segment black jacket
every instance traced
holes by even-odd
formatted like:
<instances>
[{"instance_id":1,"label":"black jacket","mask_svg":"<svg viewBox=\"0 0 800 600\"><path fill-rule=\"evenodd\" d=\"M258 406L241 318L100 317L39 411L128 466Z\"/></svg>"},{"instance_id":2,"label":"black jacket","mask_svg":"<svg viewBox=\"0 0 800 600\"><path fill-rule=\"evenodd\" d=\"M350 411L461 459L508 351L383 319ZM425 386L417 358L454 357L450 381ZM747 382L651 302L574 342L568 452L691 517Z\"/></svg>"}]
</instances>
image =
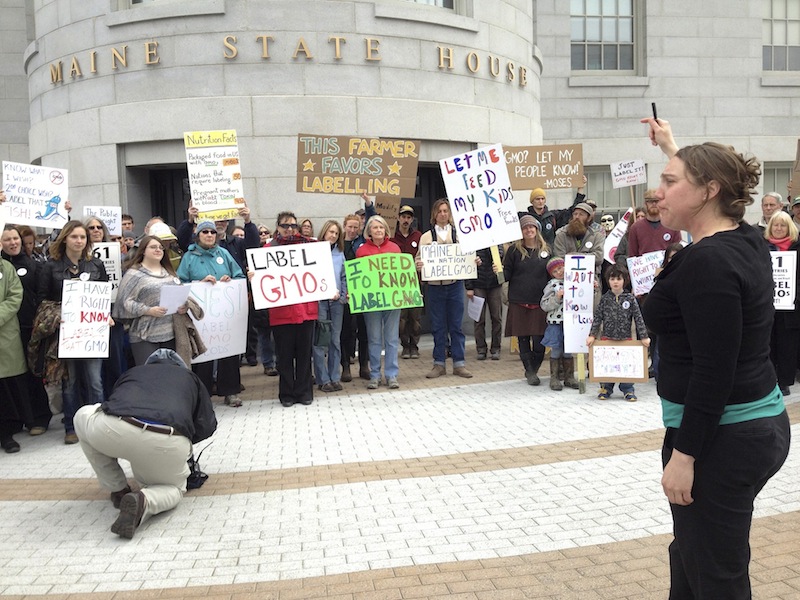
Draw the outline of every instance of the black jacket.
<instances>
[{"instance_id":1,"label":"black jacket","mask_svg":"<svg viewBox=\"0 0 800 600\"><path fill-rule=\"evenodd\" d=\"M22 250L18 255L12 256L2 253L2 257L12 263L23 285L23 301L18 313L19 324L22 329L31 329L38 304L37 301L37 274L38 270L42 265L29 256Z\"/></svg>"},{"instance_id":2,"label":"black jacket","mask_svg":"<svg viewBox=\"0 0 800 600\"><path fill-rule=\"evenodd\" d=\"M490 289L498 287L502 284L498 283L497 274L494 273L493 268L491 252L489 248L485 248L476 251L476 255L482 260L481 265L477 267L477 279L469 279L464 281L466 290L483 289ZM498 247L501 260L504 258L504 250L502 245Z\"/></svg>"},{"instance_id":3,"label":"black jacket","mask_svg":"<svg viewBox=\"0 0 800 600\"><path fill-rule=\"evenodd\" d=\"M58 260L51 259L39 266L37 277L37 305L44 300L49 300L57 302L62 302L63 281L71 279L71 274L69 270L70 262L65 256ZM90 281L109 281L103 262L99 259L93 258L88 261L81 259L78 264L78 274L87 273Z\"/></svg>"},{"instance_id":4,"label":"black jacket","mask_svg":"<svg viewBox=\"0 0 800 600\"><path fill-rule=\"evenodd\" d=\"M216 431L217 423L212 403L205 387L196 374L182 366L178 366L167 360L159 360L153 363L134 367L125 372L118 380L108 400L102 404L103 411L110 415L135 417L145 421L174 427L177 432L190 439L192 443L197 443L211 436Z\"/></svg>"}]
</instances>

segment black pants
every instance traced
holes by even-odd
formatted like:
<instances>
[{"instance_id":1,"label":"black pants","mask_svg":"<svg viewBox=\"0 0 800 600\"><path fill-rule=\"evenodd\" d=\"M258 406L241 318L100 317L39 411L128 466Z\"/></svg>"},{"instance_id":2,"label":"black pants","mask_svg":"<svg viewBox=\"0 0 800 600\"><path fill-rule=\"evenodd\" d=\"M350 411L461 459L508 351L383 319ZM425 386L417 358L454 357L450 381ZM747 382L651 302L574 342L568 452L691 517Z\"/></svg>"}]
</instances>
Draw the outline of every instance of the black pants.
<instances>
[{"instance_id":1,"label":"black pants","mask_svg":"<svg viewBox=\"0 0 800 600\"><path fill-rule=\"evenodd\" d=\"M541 343L543 336L539 335L535 336L518 336L520 358L527 372L528 368L536 373L544 360L545 352L545 348Z\"/></svg>"},{"instance_id":2,"label":"black pants","mask_svg":"<svg viewBox=\"0 0 800 600\"><path fill-rule=\"evenodd\" d=\"M704 455L695 464L695 473L692 491L693 503L687 506L671 505L675 539L669 546L671 587L669 600L743 600L752 598L749 574L750 551L749 540L754 500L765 484L782 466L788 454L790 437L789 420L785 410L780 416L720 426ZM668 428L662 451L663 465L667 464L677 432L676 428Z\"/></svg>"},{"instance_id":3,"label":"black pants","mask_svg":"<svg viewBox=\"0 0 800 600\"><path fill-rule=\"evenodd\" d=\"M800 330L788 328L785 311L775 311L771 340L771 359L775 367L779 386L783 388L788 388L794 384L800 350Z\"/></svg>"},{"instance_id":4,"label":"black pants","mask_svg":"<svg viewBox=\"0 0 800 600\"><path fill-rule=\"evenodd\" d=\"M239 355L217 359L216 395L223 396L238 394L241 390L240 365ZM207 389L210 396L213 383L213 369L214 361L208 361L206 362L192 365L192 370L196 373Z\"/></svg>"},{"instance_id":5,"label":"black pants","mask_svg":"<svg viewBox=\"0 0 800 600\"><path fill-rule=\"evenodd\" d=\"M310 320L297 324L273 325L272 330L277 351L277 368L279 375L279 400L297 403L304 401L308 402L313 401L312 363L313 338L315 322Z\"/></svg>"}]
</instances>

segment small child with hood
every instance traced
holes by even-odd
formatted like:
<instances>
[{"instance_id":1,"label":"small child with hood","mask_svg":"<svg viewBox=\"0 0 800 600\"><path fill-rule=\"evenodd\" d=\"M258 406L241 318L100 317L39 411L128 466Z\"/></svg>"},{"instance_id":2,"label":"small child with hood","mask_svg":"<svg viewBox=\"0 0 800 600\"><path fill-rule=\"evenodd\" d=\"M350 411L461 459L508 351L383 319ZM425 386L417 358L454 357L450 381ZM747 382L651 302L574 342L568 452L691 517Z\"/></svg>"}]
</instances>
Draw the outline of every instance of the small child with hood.
<instances>
[{"instance_id":1,"label":"small child with hood","mask_svg":"<svg viewBox=\"0 0 800 600\"><path fill-rule=\"evenodd\" d=\"M561 391L564 385L573 389L579 389L578 381L574 377L574 365L573 356L564 352L563 311L564 279L564 258L554 257L549 260L546 266L547 271L551 278L545 287L540 306L547 314L546 319L547 327L542 341L542 345L550 348L550 367L551 373L549 386L551 390ZM560 369L563 373L563 385L559 377Z\"/></svg>"}]
</instances>

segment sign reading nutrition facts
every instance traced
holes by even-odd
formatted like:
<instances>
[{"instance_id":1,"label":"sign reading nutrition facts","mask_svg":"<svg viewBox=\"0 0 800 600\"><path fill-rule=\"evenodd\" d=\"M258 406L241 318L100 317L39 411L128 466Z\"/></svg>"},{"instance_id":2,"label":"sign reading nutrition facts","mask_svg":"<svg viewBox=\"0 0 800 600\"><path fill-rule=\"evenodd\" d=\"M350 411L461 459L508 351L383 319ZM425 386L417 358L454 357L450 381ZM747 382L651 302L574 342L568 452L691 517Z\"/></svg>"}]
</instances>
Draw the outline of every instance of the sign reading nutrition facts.
<instances>
[{"instance_id":1,"label":"sign reading nutrition facts","mask_svg":"<svg viewBox=\"0 0 800 600\"><path fill-rule=\"evenodd\" d=\"M357 195L361 194L400 197L415 197L420 142L411 140L299 134L298 138L297 171L297 192Z\"/></svg>"},{"instance_id":2,"label":"sign reading nutrition facts","mask_svg":"<svg viewBox=\"0 0 800 600\"><path fill-rule=\"evenodd\" d=\"M235 129L221 131L204 131L184 132L184 137L192 205L199 210L201 218L216 220L237 218L239 209L245 206L237 137Z\"/></svg>"}]
</instances>

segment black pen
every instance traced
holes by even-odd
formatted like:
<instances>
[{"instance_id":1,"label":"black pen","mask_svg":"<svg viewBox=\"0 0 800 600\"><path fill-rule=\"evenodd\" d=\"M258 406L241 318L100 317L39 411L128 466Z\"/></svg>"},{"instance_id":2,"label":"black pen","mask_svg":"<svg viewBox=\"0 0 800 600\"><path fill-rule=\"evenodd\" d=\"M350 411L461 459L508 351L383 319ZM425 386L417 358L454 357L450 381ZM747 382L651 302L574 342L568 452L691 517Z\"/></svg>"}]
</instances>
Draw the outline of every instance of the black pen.
<instances>
[{"instance_id":1,"label":"black pen","mask_svg":"<svg viewBox=\"0 0 800 600\"><path fill-rule=\"evenodd\" d=\"M652 101L651 105L652 109L653 117L656 121L658 120L656 107L656 103Z\"/></svg>"}]
</instances>

